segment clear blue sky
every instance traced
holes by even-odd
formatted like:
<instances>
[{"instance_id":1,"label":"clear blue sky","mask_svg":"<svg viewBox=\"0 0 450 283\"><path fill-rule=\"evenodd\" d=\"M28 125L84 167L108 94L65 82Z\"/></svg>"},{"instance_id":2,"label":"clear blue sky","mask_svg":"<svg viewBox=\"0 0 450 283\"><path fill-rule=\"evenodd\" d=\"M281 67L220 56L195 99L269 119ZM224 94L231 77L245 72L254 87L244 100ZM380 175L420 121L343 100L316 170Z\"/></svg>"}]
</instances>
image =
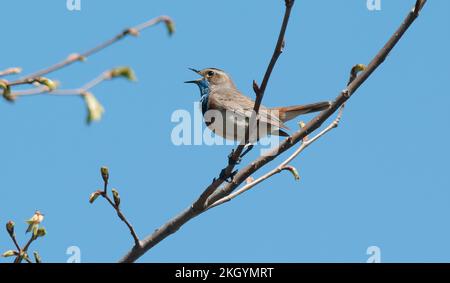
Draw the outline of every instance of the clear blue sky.
<instances>
[{"instance_id":1,"label":"clear blue sky","mask_svg":"<svg viewBox=\"0 0 450 283\"><path fill-rule=\"evenodd\" d=\"M231 146L174 146L169 138L174 125L170 119L174 110L183 109L193 112L193 103L199 99L198 89L181 82L198 78L186 68L218 67L229 72L242 92L252 96L251 83L254 78L260 81L272 52L283 13L283 1L161 1L82 1L82 11L68 12L64 1L17 1L2 1L1 69L13 66L23 67L25 72L31 72L56 62L71 53L87 49L128 27L162 14L170 15L176 21L177 33L169 39L163 25L147 30L138 38L130 38L79 64L51 75L67 88L79 86L103 71L116 66L129 65L135 69L140 82L133 84L120 80L104 84L93 90L106 109L103 120L90 126L85 125L85 110L81 98L37 97L20 99L14 105L0 101L1 136L0 183L0 223L15 219L19 241L25 241L25 221L38 208L47 216L43 223L49 234L33 246L46 262L66 262L68 246L79 246L82 262L115 262L132 246L132 240L126 228L102 199L90 206L88 195L101 186L99 166L108 165L111 171L111 184L120 190L123 210L141 237L147 235L192 202L225 164ZM449 1L429 1L417 20L385 62L348 103L341 126L310 148L294 163L303 179L296 183L289 174L281 174L239 198L196 218L141 258L140 262L366 262L366 248L375 245L381 249L381 260L385 262L450 262L450 185L449 82L450 74ZM345 86L352 65L369 61L399 25L415 1L382 1L381 11L368 11L365 0L340 1L305 0L296 2L286 37L286 48L274 71L263 103L269 106L299 104L334 98ZM0 251L13 248L5 232L0 232ZM245 160L256 158L257 150ZM272 168L274 162L258 174Z\"/></svg>"}]
</instances>

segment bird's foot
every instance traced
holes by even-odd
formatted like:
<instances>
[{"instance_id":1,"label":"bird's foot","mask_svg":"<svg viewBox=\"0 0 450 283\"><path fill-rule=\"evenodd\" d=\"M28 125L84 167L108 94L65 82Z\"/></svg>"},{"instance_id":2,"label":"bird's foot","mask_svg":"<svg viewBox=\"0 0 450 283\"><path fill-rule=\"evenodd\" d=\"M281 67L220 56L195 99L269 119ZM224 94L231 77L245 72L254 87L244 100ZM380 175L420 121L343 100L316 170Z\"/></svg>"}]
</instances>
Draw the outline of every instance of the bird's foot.
<instances>
[{"instance_id":1,"label":"bird's foot","mask_svg":"<svg viewBox=\"0 0 450 283\"><path fill-rule=\"evenodd\" d=\"M228 161L229 165L233 164L237 165L238 163L239 165L242 159L242 155L236 158L234 158L234 155L235 151L233 148L231 152L228 156Z\"/></svg>"},{"instance_id":2,"label":"bird's foot","mask_svg":"<svg viewBox=\"0 0 450 283\"><path fill-rule=\"evenodd\" d=\"M219 177L221 179L228 183L231 183L233 180L238 171L238 170L233 171L229 176L226 176L226 169L223 169L220 174Z\"/></svg>"}]
</instances>

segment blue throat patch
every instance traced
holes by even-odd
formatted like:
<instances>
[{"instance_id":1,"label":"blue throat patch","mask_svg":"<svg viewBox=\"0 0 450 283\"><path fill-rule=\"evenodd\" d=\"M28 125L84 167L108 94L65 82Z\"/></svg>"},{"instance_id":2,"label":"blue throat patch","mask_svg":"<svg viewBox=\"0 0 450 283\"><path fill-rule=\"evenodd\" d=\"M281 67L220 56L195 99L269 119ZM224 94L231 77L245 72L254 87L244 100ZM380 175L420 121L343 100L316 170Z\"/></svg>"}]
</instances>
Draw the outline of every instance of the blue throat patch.
<instances>
[{"instance_id":1,"label":"blue throat patch","mask_svg":"<svg viewBox=\"0 0 450 283\"><path fill-rule=\"evenodd\" d=\"M201 98L200 100L201 104L201 107L203 115L207 112L208 108L208 100L210 92L209 84L207 80L202 80L197 83L198 87L199 86Z\"/></svg>"}]
</instances>

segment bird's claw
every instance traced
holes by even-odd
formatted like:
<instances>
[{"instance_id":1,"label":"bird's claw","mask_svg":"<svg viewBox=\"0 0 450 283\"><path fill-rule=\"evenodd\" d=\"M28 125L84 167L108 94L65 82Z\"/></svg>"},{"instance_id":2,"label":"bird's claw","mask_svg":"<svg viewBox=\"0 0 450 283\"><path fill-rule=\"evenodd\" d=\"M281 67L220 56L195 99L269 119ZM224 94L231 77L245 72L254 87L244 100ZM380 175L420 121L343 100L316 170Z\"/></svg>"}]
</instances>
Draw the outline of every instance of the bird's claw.
<instances>
[{"instance_id":1,"label":"bird's claw","mask_svg":"<svg viewBox=\"0 0 450 283\"><path fill-rule=\"evenodd\" d=\"M236 158L234 156L235 151L233 148L232 151L228 156L228 160L229 162L227 163L232 164L240 164L240 163L242 160L242 156L240 156Z\"/></svg>"},{"instance_id":2,"label":"bird's claw","mask_svg":"<svg viewBox=\"0 0 450 283\"><path fill-rule=\"evenodd\" d=\"M238 171L239 170L236 170L229 174L229 176L226 176L226 169L223 169L220 174L219 177L221 179L228 183L231 183L233 180Z\"/></svg>"}]
</instances>

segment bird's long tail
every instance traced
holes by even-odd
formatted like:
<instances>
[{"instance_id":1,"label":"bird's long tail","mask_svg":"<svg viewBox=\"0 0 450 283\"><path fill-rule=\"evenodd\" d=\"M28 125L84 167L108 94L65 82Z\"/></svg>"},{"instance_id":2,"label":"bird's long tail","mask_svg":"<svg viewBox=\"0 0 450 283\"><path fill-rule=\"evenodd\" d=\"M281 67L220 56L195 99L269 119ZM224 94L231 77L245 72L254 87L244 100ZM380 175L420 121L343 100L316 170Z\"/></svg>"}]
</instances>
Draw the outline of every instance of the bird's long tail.
<instances>
[{"instance_id":1,"label":"bird's long tail","mask_svg":"<svg viewBox=\"0 0 450 283\"><path fill-rule=\"evenodd\" d=\"M320 102L311 104L283 107L276 107L271 109L274 110L278 111L278 114L281 121L285 122L290 120L300 115L315 112L321 111L329 108L331 104L331 103L327 101L328 102Z\"/></svg>"}]
</instances>

